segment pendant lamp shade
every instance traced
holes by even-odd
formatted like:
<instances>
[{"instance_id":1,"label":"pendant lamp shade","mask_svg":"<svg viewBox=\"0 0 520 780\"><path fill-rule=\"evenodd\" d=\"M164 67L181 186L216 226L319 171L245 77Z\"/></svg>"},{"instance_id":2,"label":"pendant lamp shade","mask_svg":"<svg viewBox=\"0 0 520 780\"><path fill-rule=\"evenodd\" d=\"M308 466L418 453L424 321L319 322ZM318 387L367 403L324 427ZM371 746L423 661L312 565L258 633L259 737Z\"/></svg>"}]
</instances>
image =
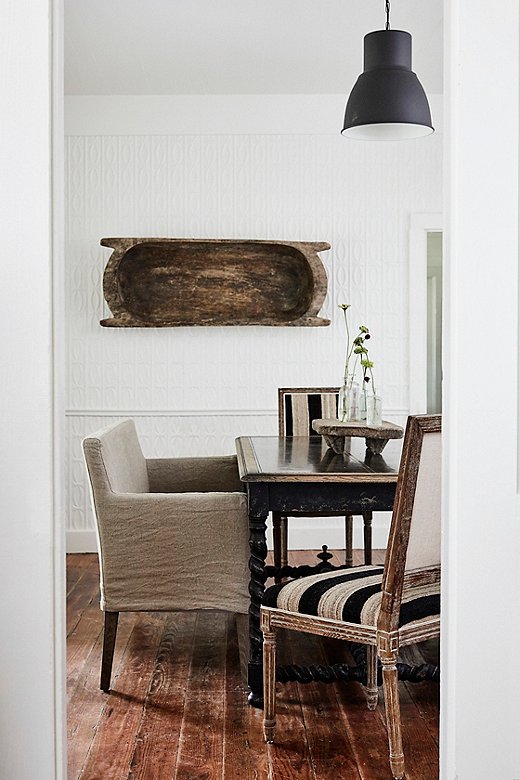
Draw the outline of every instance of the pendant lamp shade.
<instances>
[{"instance_id":1,"label":"pendant lamp shade","mask_svg":"<svg viewBox=\"0 0 520 780\"><path fill-rule=\"evenodd\" d=\"M414 138L430 134L434 131L427 97L416 75L411 69L411 35L404 31L387 29L368 33L364 38L364 71L358 78L352 90L347 103L342 134L352 138L371 140L393 140Z\"/></svg>"}]
</instances>

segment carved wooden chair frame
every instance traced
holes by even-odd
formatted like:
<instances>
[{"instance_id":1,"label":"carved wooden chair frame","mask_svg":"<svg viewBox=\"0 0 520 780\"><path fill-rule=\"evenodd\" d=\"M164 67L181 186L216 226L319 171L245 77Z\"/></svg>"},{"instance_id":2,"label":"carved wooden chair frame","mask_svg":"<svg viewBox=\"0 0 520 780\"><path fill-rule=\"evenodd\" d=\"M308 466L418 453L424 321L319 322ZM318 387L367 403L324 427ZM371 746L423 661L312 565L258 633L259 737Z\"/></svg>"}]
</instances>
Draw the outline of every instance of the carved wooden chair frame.
<instances>
[{"instance_id":1,"label":"carved wooden chair frame","mask_svg":"<svg viewBox=\"0 0 520 780\"><path fill-rule=\"evenodd\" d=\"M274 563L275 567L288 566L288 517L319 516L318 512L311 515L300 513L285 513L273 512L273 531ZM278 413L279 435L284 437L286 428L285 401L286 395L301 394L310 395L339 394L339 387L318 388L314 387L286 388L278 388ZM353 565L353 514L324 512L322 516L345 516L345 563L348 567ZM364 564L369 566L372 562L372 512L368 511L362 513L364 524Z\"/></svg>"},{"instance_id":2,"label":"carved wooden chair frame","mask_svg":"<svg viewBox=\"0 0 520 780\"><path fill-rule=\"evenodd\" d=\"M282 628L360 643L367 644L367 677L366 692L368 709L376 709L378 699L377 664L378 656L383 666L383 683L390 753L390 763L393 777L399 780L404 777L404 759L402 743L398 680L396 664L400 647L421 642L440 635L440 616L430 617L399 628L399 619L403 589L440 582L440 566L405 572L406 559L423 439L426 434L441 432L441 415L409 417L404 443L382 582L382 603L376 626L350 623L266 607L261 607L261 627L264 639L264 732L266 741L273 742L275 732L275 695L276 647L275 628Z\"/></svg>"}]
</instances>

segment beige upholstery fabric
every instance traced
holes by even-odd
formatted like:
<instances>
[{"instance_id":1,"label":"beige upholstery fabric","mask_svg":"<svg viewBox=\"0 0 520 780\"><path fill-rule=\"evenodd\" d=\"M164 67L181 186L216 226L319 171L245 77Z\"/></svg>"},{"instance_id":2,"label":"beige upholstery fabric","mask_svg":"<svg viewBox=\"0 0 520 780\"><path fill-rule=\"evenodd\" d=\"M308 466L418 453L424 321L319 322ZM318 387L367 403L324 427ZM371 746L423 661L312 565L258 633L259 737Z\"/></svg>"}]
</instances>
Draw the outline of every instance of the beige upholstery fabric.
<instances>
[{"instance_id":1,"label":"beige upholstery fabric","mask_svg":"<svg viewBox=\"0 0 520 780\"><path fill-rule=\"evenodd\" d=\"M239 477L236 456L221 456L223 457L159 459L150 459L146 460L150 492L204 492L208 491L239 492L245 492L245 488Z\"/></svg>"},{"instance_id":2,"label":"beige upholstery fabric","mask_svg":"<svg viewBox=\"0 0 520 780\"><path fill-rule=\"evenodd\" d=\"M441 432L425 434L422 443L420 465L417 479L409 541L407 550L406 569L408 570L440 565L441 541L441 524L439 519L441 515Z\"/></svg>"},{"instance_id":3,"label":"beige upholstery fabric","mask_svg":"<svg viewBox=\"0 0 520 780\"><path fill-rule=\"evenodd\" d=\"M146 461L141 450L134 424L131 419L106 428L102 433L85 440L84 448L90 441L95 448L97 441L102 455L103 467L101 475L103 487L116 493L141 492L148 492L149 488Z\"/></svg>"},{"instance_id":4,"label":"beige upholstery fabric","mask_svg":"<svg viewBox=\"0 0 520 780\"><path fill-rule=\"evenodd\" d=\"M440 582L436 581L418 586L404 587L401 602L401 607L422 599L431 599L432 596L440 595ZM364 604L361 613L360 622L363 624L376 626L378 621L383 593L381 591L372 595ZM415 620L411 620L406 624L409 626L421 621L426 616L422 615ZM438 608L432 608L428 617L438 614ZM416 573L420 573L419 569ZM431 571L429 569L424 571Z\"/></svg>"},{"instance_id":5,"label":"beige upholstery fabric","mask_svg":"<svg viewBox=\"0 0 520 780\"><path fill-rule=\"evenodd\" d=\"M219 609L245 614L249 609L248 533L247 499L238 477L235 457L145 460L140 449L133 421L127 420L86 438L83 444L91 484L93 504L97 525L101 574L101 608L110 611L125 611Z\"/></svg>"}]
</instances>

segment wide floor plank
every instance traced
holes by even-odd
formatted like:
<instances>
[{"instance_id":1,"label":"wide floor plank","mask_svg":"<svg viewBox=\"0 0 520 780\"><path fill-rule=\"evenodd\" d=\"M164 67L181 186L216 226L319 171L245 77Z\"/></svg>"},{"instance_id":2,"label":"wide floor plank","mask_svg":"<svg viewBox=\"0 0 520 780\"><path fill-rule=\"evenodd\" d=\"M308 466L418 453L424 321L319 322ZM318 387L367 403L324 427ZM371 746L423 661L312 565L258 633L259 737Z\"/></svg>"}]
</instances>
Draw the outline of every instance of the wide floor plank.
<instances>
[{"instance_id":1,"label":"wide floor plank","mask_svg":"<svg viewBox=\"0 0 520 780\"><path fill-rule=\"evenodd\" d=\"M177 758L179 740L187 696L186 680L189 674L195 635L196 615L192 613L177 613L168 616L157 654L154 671L136 738L136 745L131 764L131 777L136 778L145 778L149 780L161 780L166 777L173 777Z\"/></svg>"},{"instance_id":2,"label":"wide floor plank","mask_svg":"<svg viewBox=\"0 0 520 780\"><path fill-rule=\"evenodd\" d=\"M193 778L209 780L220 775L223 762L223 743L225 695L225 672L227 629L227 620L219 613L208 613L200 612L197 616L197 624L190 671L186 684L186 699L179 740L177 761L173 777L179 780L187 780Z\"/></svg>"}]
</instances>

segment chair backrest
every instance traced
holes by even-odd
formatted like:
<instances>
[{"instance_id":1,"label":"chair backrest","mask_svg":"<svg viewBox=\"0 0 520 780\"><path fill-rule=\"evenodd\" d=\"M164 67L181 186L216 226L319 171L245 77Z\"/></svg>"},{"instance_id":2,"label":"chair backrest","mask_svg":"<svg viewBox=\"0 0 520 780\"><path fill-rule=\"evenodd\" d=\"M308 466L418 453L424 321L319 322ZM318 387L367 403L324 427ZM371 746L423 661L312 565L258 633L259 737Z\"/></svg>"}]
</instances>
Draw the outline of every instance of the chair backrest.
<instances>
[{"instance_id":1,"label":"chair backrest","mask_svg":"<svg viewBox=\"0 0 520 780\"><path fill-rule=\"evenodd\" d=\"M339 388L308 388L278 388L278 410L279 432L280 436L302 436L317 435L312 428L313 419L337 418L337 409Z\"/></svg>"},{"instance_id":2,"label":"chair backrest","mask_svg":"<svg viewBox=\"0 0 520 780\"><path fill-rule=\"evenodd\" d=\"M383 595L378 625L381 630L397 630L403 590L409 586L428 585L440 580L441 507L441 416L437 415L409 416L405 435L385 563L382 587Z\"/></svg>"},{"instance_id":3,"label":"chair backrest","mask_svg":"<svg viewBox=\"0 0 520 780\"><path fill-rule=\"evenodd\" d=\"M146 462L141 449L133 420L126 420L108 427L84 439L83 446L85 458L94 495L104 492L123 493L145 493L149 491L149 483Z\"/></svg>"}]
</instances>

